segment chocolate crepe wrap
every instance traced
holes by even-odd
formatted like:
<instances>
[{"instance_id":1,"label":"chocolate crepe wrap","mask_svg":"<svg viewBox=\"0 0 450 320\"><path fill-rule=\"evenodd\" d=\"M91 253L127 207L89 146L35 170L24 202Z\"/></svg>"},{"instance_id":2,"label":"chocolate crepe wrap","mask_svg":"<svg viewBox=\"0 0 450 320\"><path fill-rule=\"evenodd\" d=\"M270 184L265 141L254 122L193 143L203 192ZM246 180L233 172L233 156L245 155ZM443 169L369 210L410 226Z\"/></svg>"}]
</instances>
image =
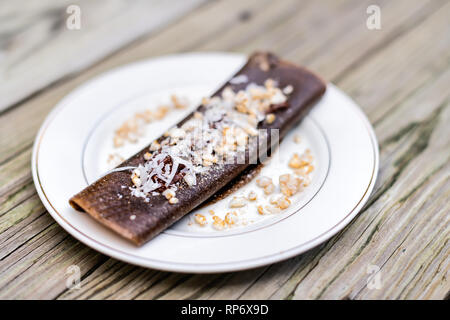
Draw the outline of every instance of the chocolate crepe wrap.
<instances>
[{"instance_id":1,"label":"chocolate crepe wrap","mask_svg":"<svg viewBox=\"0 0 450 320\"><path fill-rule=\"evenodd\" d=\"M141 245L154 237L213 195L236 177L251 164L247 163L214 164L205 174L197 174L197 184L189 186L181 179L177 184L178 188L176 195L179 201L175 204L170 204L163 195L150 196L150 201L146 202L144 198L133 196L128 188L133 185L130 176L130 171L121 171L109 173L90 185L70 199L69 203L76 209L87 213L99 222L137 245ZM271 53L257 52L250 56L249 60L234 76L245 75L248 79L247 83L234 84L229 82L225 83L213 96L220 95L225 86L230 86L235 92L246 87L250 83L255 83L261 85L269 78L276 80L280 89L292 84L294 90L288 97L286 105L274 106L272 111L276 116L275 121L269 124L265 121L259 123L258 129L279 129L280 139L306 115L319 97L325 92L326 86L322 80L306 69L280 59ZM145 162L144 154L149 151L147 147L122 163L119 167L132 166ZM258 148L270 148L272 143L264 146L258 142L249 145L246 156L250 157L254 156ZM194 115L193 112L178 124L180 125ZM197 110L202 111L203 106L199 106ZM129 219L132 214L135 219Z\"/></svg>"}]
</instances>

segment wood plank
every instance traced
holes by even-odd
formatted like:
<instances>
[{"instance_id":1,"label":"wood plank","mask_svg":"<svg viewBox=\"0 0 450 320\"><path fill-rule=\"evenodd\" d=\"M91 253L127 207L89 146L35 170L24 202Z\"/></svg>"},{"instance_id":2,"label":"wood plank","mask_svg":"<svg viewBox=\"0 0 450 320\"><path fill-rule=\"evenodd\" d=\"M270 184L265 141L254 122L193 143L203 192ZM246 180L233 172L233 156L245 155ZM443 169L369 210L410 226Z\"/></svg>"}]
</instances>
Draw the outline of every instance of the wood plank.
<instances>
[{"instance_id":1,"label":"wood plank","mask_svg":"<svg viewBox=\"0 0 450 320\"><path fill-rule=\"evenodd\" d=\"M82 288L79 290L69 290L57 298L62 299L114 299L129 298L139 294L147 288L151 286L163 276L163 274L154 270L140 268L112 259L105 259L106 262L99 266L86 280L82 282Z\"/></svg>"},{"instance_id":2,"label":"wood plank","mask_svg":"<svg viewBox=\"0 0 450 320\"><path fill-rule=\"evenodd\" d=\"M446 138L447 150L441 148L440 143L441 137L438 133L448 132L446 123L449 104L444 109L423 122L413 134L406 135L392 151L391 159L386 159L386 153L381 153L384 160L383 166L392 166L401 165L399 175L389 189L357 219L348 228L339 241L344 246L332 248L324 255L314 269L300 282L295 291L294 298L325 298L340 297L355 298L359 290L366 290L368 276L367 269L370 264L381 267L383 279L396 275L413 275L419 265L403 266L385 270L386 261L395 260L399 255L404 257L405 264L413 261L410 257L417 254L423 244L423 236L417 227L422 224L427 226L426 240L442 245L442 228L448 227L448 207L445 203L449 191L440 188L436 190L436 186L448 181L448 167L444 167L449 161L448 145L450 141ZM383 280L383 287L370 294L385 298L401 298L396 295L389 295L389 290L395 287L403 289L407 283L397 283ZM427 208L427 198L434 194L437 198L434 202L437 207ZM430 252L420 257L425 260ZM410 154L416 148L421 150ZM438 221L429 218L434 216Z\"/></svg>"},{"instance_id":3,"label":"wood plank","mask_svg":"<svg viewBox=\"0 0 450 320\"><path fill-rule=\"evenodd\" d=\"M178 1L176 6L166 1L156 0L147 1L139 0L132 3L120 0L108 1L69 0L59 1L37 1L29 6L18 6L16 1L8 0L1 3L0 11L5 18L0 19L0 97L0 112L64 77L75 74L136 39L167 24L200 4L203 0L192 0ZM76 5L81 9L80 30L70 30L66 25L66 20L70 15L65 11L69 5Z\"/></svg>"}]
</instances>

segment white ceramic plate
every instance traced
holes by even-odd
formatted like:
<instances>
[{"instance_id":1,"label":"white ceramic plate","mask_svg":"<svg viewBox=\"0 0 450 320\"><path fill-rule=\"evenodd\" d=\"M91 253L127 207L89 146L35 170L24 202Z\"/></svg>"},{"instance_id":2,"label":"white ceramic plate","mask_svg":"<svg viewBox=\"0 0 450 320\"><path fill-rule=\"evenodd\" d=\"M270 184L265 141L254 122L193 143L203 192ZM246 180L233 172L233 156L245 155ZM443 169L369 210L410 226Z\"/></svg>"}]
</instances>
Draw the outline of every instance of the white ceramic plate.
<instances>
[{"instance_id":1,"label":"white ceramic plate","mask_svg":"<svg viewBox=\"0 0 450 320\"><path fill-rule=\"evenodd\" d=\"M329 84L326 93L303 122L284 139L275 157L262 170L261 175L277 176L282 172L290 172L287 163L294 151L300 153L306 148L310 148L315 160L311 183L302 193L296 196L288 209L278 214L259 216L251 204L240 210L240 219L247 223L222 231L189 223L194 212L205 213L210 209L223 216L229 199L225 199L205 208L198 209L143 246L138 248L102 226L87 215L76 211L68 203L68 199L108 170L107 155L114 151L112 145L113 131L127 118L135 112L154 107L168 99L172 93L189 98L193 107L202 96L208 96L245 63L246 56L221 53L198 53L168 56L135 63L109 72L92 80L75 90L61 101L47 117L36 138L32 159L33 178L40 198L54 219L69 233L87 245L109 256L137 265L169 271L203 273L242 270L272 263L297 255L327 240L351 221L366 202L374 186L378 169L378 147L372 127L357 105L337 88ZM145 132L145 138L120 150L122 156L132 155L187 114L191 110L175 111L161 121L149 125ZM235 192L244 195L250 190L259 190L252 182ZM302 137L301 143L295 143L293 137L298 134Z\"/></svg>"}]
</instances>

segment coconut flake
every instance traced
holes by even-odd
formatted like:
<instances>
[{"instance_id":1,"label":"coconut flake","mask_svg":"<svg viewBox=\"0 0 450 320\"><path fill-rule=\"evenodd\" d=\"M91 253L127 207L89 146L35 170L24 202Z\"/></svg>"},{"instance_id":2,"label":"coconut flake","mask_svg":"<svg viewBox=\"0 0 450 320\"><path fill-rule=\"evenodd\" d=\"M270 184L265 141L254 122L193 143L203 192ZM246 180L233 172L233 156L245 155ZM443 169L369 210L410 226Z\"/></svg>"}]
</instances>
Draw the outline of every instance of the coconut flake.
<instances>
[{"instance_id":1,"label":"coconut flake","mask_svg":"<svg viewBox=\"0 0 450 320\"><path fill-rule=\"evenodd\" d=\"M249 79L248 79L247 75L241 74L243 75L239 75L233 78L229 81L232 84L238 84L247 83Z\"/></svg>"}]
</instances>

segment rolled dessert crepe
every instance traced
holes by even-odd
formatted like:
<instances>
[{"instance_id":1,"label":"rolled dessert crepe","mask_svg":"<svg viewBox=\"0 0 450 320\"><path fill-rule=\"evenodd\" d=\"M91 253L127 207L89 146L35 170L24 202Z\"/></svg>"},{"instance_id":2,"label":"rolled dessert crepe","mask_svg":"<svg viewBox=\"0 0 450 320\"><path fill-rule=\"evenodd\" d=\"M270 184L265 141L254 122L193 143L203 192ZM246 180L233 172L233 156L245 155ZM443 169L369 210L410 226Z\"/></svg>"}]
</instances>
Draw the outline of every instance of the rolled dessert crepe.
<instances>
[{"instance_id":1,"label":"rolled dessert crepe","mask_svg":"<svg viewBox=\"0 0 450 320\"><path fill-rule=\"evenodd\" d=\"M176 134L162 136L154 142L121 164L118 171L111 172L90 185L69 200L70 205L76 209L87 213L100 223L137 245L141 245L153 238L213 195L250 166L252 157L271 148L274 143L269 137L268 142L254 136L253 128L259 131L277 129L280 139L307 114L317 99L321 97L327 88L321 79L306 69L280 59L271 53L257 52L250 56L246 64L209 99L173 128L183 128L195 119L208 126L207 134L215 134L214 130L223 130L231 124L233 131L234 147L223 152L229 156L234 154L236 158L241 157L241 161L219 161L207 157L215 157L223 150L218 150L216 141L210 149L215 148L211 154L203 155L203 164L193 162L197 155L192 156L193 147L188 148L192 159L170 155L173 151L167 142L173 137L174 141L181 141L179 146L187 148L184 140L176 140ZM255 120L254 127L245 129L248 134L242 134L242 130L226 117L233 112L223 113L224 105ZM245 94L237 94L240 90L254 94L268 94L270 98L259 100L266 103L251 111ZM243 137L246 142L243 152L229 151L236 147L239 137ZM126 168L140 167L141 176L137 176ZM165 150L161 147L165 139ZM227 99L235 102L226 104ZM142 177L148 182L143 185ZM207 144L203 149L208 149Z\"/></svg>"}]
</instances>

